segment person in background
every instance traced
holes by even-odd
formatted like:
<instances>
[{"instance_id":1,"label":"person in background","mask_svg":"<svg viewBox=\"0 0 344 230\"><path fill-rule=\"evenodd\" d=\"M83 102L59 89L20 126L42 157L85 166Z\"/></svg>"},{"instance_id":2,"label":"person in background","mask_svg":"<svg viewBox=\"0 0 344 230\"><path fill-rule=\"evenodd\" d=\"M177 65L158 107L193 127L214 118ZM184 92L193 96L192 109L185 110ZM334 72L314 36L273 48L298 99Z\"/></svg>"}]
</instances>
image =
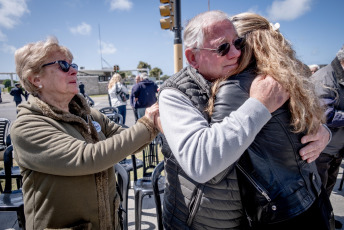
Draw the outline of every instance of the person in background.
<instances>
[{"instance_id":1,"label":"person in background","mask_svg":"<svg viewBox=\"0 0 344 230\"><path fill-rule=\"evenodd\" d=\"M305 222L309 229L330 229L334 222L331 203L324 190L321 190L321 181L314 161L309 163L305 163L298 152L303 146L301 139L304 134L314 134L318 131L320 124L324 122L324 113L311 81L308 67L296 58L294 50L279 31L279 24L272 25L266 18L254 13L243 13L232 16L231 20L238 33L239 39L247 40L241 51L239 66L233 75L215 82L212 92L213 97L209 101L208 111L212 117L211 124L220 122L229 114L239 108L249 97L249 90L253 80L259 75L271 75L290 93L290 99L273 113L271 118L256 136L253 142L234 166L230 173L232 179L238 177L238 184L232 187L233 191L240 191L244 213L252 229L280 229L297 229ZM264 196L252 185L259 185L261 191L265 192Z\"/></svg>"},{"instance_id":2,"label":"person in background","mask_svg":"<svg viewBox=\"0 0 344 230\"><path fill-rule=\"evenodd\" d=\"M135 107L135 98L133 93L132 92L137 90L135 89L138 87L138 83L142 81L142 79L140 75L137 75L135 79L135 84L132 88L131 92L130 97L130 104L133 110L133 111L135 118L135 123L138 120L137 111Z\"/></svg>"},{"instance_id":3,"label":"person in background","mask_svg":"<svg viewBox=\"0 0 344 230\"><path fill-rule=\"evenodd\" d=\"M136 86L133 90L132 88L132 93L134 96L134 102L137 113L138 118L142 117L145 113L145 109L156 103L157 99L156 93L157 94L158 87L153 81L149 80L147 73L144 73L140 76L142 77L142 81L138 83L137 88Z\"/></svg>"},{"instance_id":4,"label":"person in background","mask_svg":"<svg viewBox=\"0 0 344 230\"><path fill-rule=\"evenodd\" d=\"M85 97L86 97L85 94L85 86L82 81L81 83L80 81L79 86L79 93L80 93Z\"/></svg>"},{"instance_id":5,"label":"person in background","mask_svg":"<svg viewBox=\"0 0 344 230\"><path fill-rule=\"evenodd\" d=\"M232 164L236 162L253 141L258 132L272 118L271 113L284 104L289 97L288 93L272 77L266 76L257 77L253 82L250 89L250 96L240 108L225 117L222 122L210 126L210 116L205 110L211 94L211 84L218 79L231 76L237 69L243 43L239 41L236 31L227 14L220 11L209 11L200 14L191 19L184 30L184 44L185 55L189 65L165 81L159 92L159 106L161 122L165 139L162 150L164 155L166 183L163 205L163 223L165 229L234 229L244 222L239 190L232 192L232 178L227 176ZM303 159L314 159L328 143L329 133L322 125L317 134L302 137L302 143L310 143L299 151Z\"/></svg>"},{"instance_id":6,"label":"person in background","mask_svg":"<svg viewBox=\"0 0 344 230\"><path fill-rule=\"evenodd\" d=\"M11 89L10 94L11 95L14 97L14 100L16 104L16 108L22 101L22 97L20 96L22 96L26 97L25 96L21 87L20 88L20 83L15 83L15 87Z\"/></svg>"},{"instance_id":7,"label":"person in background","mask_svg":"<svg viewBox=\"0 0 344 230\"><path fill-rule=\"evenodd\" d=\"M320 69L319 65L315 64L310 65L308 66L312 73L313 74L319 70Z\"/></svg>"},{"instance_id":8,"label":"person in background","mask_svg":"<svg viewBox=\"0 0 344 230\"><path fill-rule=\"evenodd\" d=\"M332 130L332 139L316 161L316 164L323 184L326 190L328 196L330 196L335 185L344 154L344 44L343 47L338 51L336 56L332 62L315 73L313 74L311 79L315 82L317 94L326 107L326 114L327 126ZM342 228L342 223L336 220L336 228Z\"/></svg>"},{"instance_id":9,"label":"person in background","mask_svg":"<svg viewBox=\"0 0 344 230\"><path fill-rule=\"evenodd\" d=\"M72 62L73 56L67 47L60 46L56 38L51 37L46 40L28 44L15 51L16 71L23 85L31 93L27 103L18 106L19 113L11 128L11 135L15 159L20 167L23 178L23 196L27 230L40 229L91 229L95 230L114 229L121 229L119 206L120 202L120 197L116 190L116 178L114 170L114 165L127 156L139 151L152 141L157 134L158 106L154 105L146 110L146 114L132 127L125 129L110 120L97 110L89 107L84 97L79 94L77 79L78 66Z\"/></svg>"},{"instance_id":10,"label":"person in background","mask_svg":"<svg viewBox=\"0 0 344 230\"><path fill-rule=\"evenodd\" d=\"M0 103L2 103L2 98L1 93L2 95L2 90L0 86Z\"/></svg>"},{"instance_id":11,"label":"person in background","mask_svg":"<svg viewBox=\"0 0 344 230\"><path fill-rule=\"evenodd\" d=\"M111 102L111 106L114 107L118 108L118 113L122 115L123 119L123 125L125 124L126 118L126 107L127 101L126 99L121 97L120 94L123 93L126 95L129 95L128 89L126 88L124 84L122 84L122 78L120 74L116 73L115 73L110 80L108 86L108 93L110 97Z\"/></svg>"}]
</instances>

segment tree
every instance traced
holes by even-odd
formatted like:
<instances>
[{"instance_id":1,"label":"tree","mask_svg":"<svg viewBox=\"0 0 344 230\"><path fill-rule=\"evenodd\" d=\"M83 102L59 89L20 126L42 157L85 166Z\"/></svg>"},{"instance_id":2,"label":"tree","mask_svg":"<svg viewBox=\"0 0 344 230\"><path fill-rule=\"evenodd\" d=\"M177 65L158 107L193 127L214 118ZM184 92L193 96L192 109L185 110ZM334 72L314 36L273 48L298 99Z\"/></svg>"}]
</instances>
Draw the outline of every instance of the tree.
<instances>
[{"instance_id":1,"label":"tree","mask_svg":"<svg viewBox=\"0 0 344 230\"><path fill-rule=\"evenodd\" d=\"M157 67L153 68L150 72L149 76L154 77L156 77L158 79L163 73L161 69Z\"/></svg>"},{"instance_id":2,"label":"tree","mask_svg":"<svg viewBox=\"0 0 344 230\"><path fill-rule=\"evenodd\" d=\"M139 69L146 69L151 70L151 66L147 63L142 61L140 61L137 67ZM139 71L140 73L144 72L148 72L146 71Z\"/></svg>"},{"instance_id":3,"label":"tree","mask_svg":"<svg viewBox=\"0 0 344 230\"><path fill-rule=\"evenodd\" d=\"M164 80L163 81L167 80L170 76L166 75L164 75L160 77L160 80Z\"/></svg>"},{"instance_id":4,"label":"tree","mask_svg":"<svg viewBox=\"0 0 344 230\"><path fill-rule=\"evenodd\" d=\"M9 79L5 79L3 82L4 87L6 88L11 86L11 80Z\"/></svg>"}]
</instances>

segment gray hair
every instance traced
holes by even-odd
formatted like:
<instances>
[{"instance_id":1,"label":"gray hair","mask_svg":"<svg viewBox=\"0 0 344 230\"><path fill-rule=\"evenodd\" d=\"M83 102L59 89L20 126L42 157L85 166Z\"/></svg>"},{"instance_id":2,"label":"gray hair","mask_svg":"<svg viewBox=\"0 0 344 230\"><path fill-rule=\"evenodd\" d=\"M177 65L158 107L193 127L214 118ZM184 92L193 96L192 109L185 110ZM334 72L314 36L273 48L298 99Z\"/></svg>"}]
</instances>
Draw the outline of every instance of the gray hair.
<instances>
[{"instance_id":1,"label":"gray hair","mask_svg":"<svg viewBox=\"0 0 344 230\"><path fill-rule=\"evenodd\" d=\"M144 79L148 79L148 74L146 73L142 73L141 75L141 79L144 80Z\"/></svg>"},{"instance_id":2,"label":"gray hair","mask_svg":"<svg viewBox=\"0 0 344 230\"><path fill-rule=\"evenodd\" d=\"M42 65L46 64L46 60L52 55L56 53L61 53L65 55L67 59L73 60L73 56L69 49L63 46L60 46L56 37L48 37L46 41L40 41L28 44L16 50L15 55L16 72L19 77L22 84L27 91L34 95L38 95L40 89L34 85L30 82L28 78L29 76L38 77L42 69Z\"/></svg>"},{"instance_id":3,"label":"gray hair","mask_svg":"<svg viewBox=\"0 0 344 230\"><path fill-rule=\"evenodd\" d=\"M309 69L316 68L318 71L320 68L320 66L316 64L311 64L313 65L308 65Z\"/></svg>"},{"instance_id":4,"label":"gray hair","mask_svg":"<svg viewBox=\"0 0 344 230\"><path fill-rule=\"evenodd\" d=\"M199 14L193 18L189 20L185 28L184 33L183 40L184 38L184 47L185 49L189 48L200 47L203 45L205 33L205 29L209 26L215 23L224 21L229 20L227 21L231 22L229 16L225 13L221 11L217 10L215 11L209 11Z\"/></svg>"},{"instance_id":5,"label":"gray hair","mask_svg":"<svg viewBox=\"0 0 344 230\"><path fill-rule=\"evenodd\" d=\"M339 60L340 61L344 61L344 44L341 49L338 51L337 55L336 55Z\"/></svg>"}]
</instances>

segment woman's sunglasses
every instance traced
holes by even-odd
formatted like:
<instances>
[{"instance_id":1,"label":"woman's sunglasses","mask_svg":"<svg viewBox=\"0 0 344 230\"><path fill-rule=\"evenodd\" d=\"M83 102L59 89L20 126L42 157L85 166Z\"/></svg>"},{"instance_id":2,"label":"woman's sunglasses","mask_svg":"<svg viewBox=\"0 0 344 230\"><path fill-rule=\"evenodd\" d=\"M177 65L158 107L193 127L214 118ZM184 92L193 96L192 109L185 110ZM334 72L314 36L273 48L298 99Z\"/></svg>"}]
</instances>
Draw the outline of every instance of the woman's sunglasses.
<instances>
[{"instance_id":1,"label":"woman's sunglasses","mask_svg":"<svg viewBox=\"0 0 344 230\"><path fill-rule=\"evenodd\" d=\"M197 49L204 50L208 50L216 52L219 56L225 56L230 50L231 45L235 45L234 46L237 50L241 50L245 45L245 39L243 38L237 38L232 44L228 43L221 44L218 48L214 49L208 48L195 48Z\"/></svg>"},{"instance_id":2,"label":"woman's sunglasses","mask_svg":"<svg viewBox=\"0 0 344 230\"><path fill-rule=\"evenodd\" d=\"M59 60L54 62L48 63L43 65L42 68L49 65L54 65L52 64L58 63L60 67L63 72L68 72L70 68L71 67L78 71L78 65L73 63L71 64L70 64L67 62L63 60Z\"/></svg>"}]
</instances>

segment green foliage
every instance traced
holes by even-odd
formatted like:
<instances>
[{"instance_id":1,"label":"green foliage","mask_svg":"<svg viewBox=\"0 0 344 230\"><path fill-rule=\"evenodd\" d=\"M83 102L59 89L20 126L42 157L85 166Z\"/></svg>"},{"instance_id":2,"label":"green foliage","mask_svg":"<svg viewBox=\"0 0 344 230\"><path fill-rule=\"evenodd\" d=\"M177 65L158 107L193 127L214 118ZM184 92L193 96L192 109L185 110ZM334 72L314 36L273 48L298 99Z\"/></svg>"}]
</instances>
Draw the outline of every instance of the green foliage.
<instances>
[{"instance_id":1,"label":"green foliage","mask_svg":"<svg viewBox=\"0 0 344 230\"><path fill-rule=\"evenodd\" d=\"M3 82L4 87L6 88L11 86L11 80L9 79L5 79Z\"/></svg>"},{"instance_id":2,"label":"green foliage","mask_svg":"<svg viewBox=\"0 0 344 230\"><path fill-rule=\"evenodd\" d=\"M142 61L140 61L137 67L139 69L147 69L151 70L151 66L147 63ZM139 71L141 73L146 72L148 71Z\"/></svg>"},{"instance_id":3,"label":"green foliage","mask_svg":"<svg viewBox=\"0 0 344 230\"><path fill-rule=\"evenodd\" d=\"M160 77L160 80L164 80L163 81L167 80L170 76L166 75L164 75Z\"/></svg>"},{"instance_id":4,"label":"green foliage","mask_svg":"<svg viewBox=\"0 0 344 230\"><path fill-rule=\"evenodd\" d=\"M150 71L150 72L149 76L159 78L159 76L163 74L162 70L160 68L156 67L154 68Z\"/></svg>"}]
</instances>

